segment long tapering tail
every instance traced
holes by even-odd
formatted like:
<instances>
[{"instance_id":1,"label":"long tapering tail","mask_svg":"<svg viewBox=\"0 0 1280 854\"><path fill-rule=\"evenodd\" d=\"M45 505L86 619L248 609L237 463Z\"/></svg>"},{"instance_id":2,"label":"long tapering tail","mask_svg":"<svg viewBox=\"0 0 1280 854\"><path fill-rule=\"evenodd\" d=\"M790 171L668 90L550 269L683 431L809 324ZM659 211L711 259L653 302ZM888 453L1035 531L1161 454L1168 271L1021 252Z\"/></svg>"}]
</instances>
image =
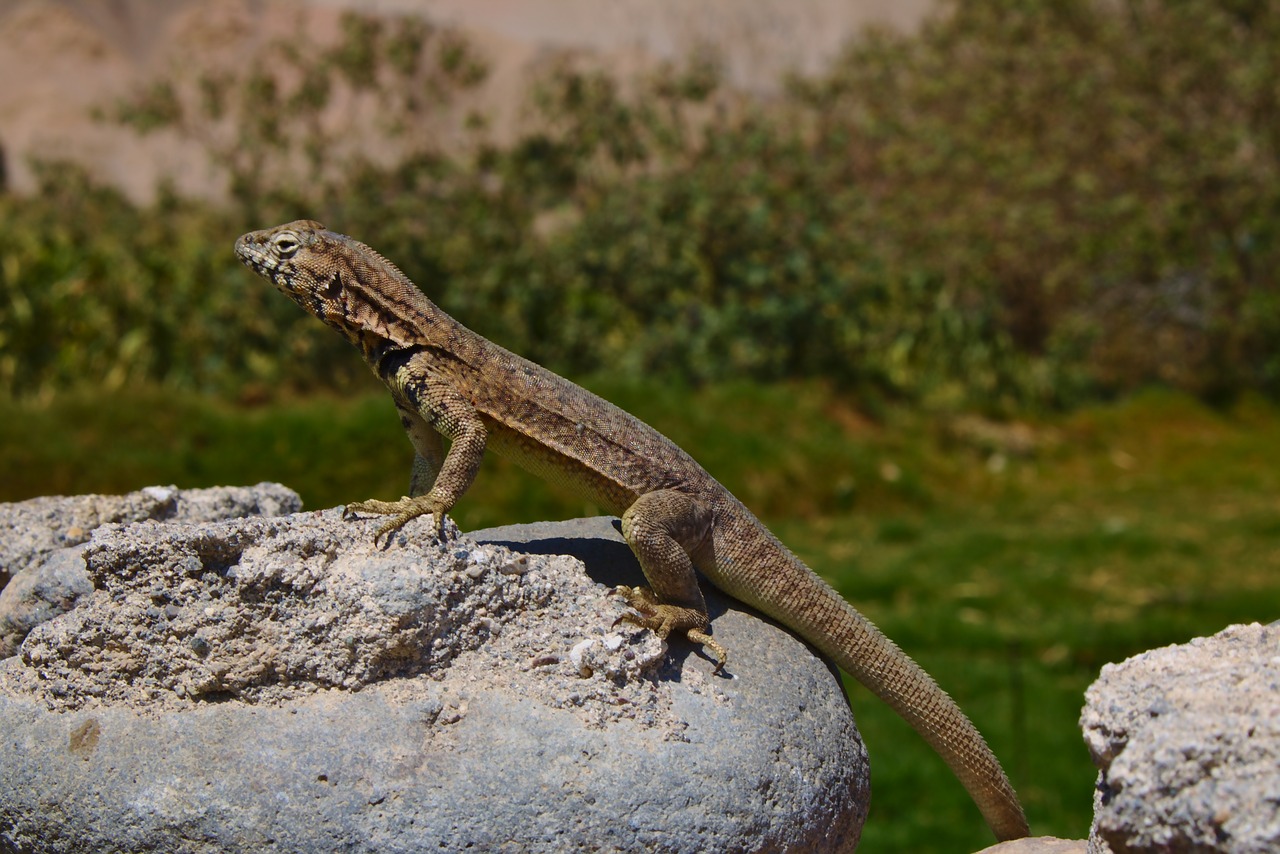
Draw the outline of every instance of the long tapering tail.
<instances>
[{"instance_id":1,"label":"long tapering tail","mask_svg":"<svg viewBox=\"0 0 1280 854\"><path fill-rule=\"evenodd\" d=\"M999 840L1025 838L1030 832L1022 807L999 762L975 726L944 690L915 662L770 533L744 509L722 513L717 533L716 566L705 568L716 585L793 629L883 700L909 723L948 764L970 795Z\"/></svg>"},{"instance_id":2,"label":"long tapering tail","mask_svg":"<svg viewBox=\"0 0 1280 854\"><path fill-rule=\"evenodd\" d=\"M1005 840L1029 836L1029 827L1019 801L997 758L964 712L928 674L867 619L814 575L805 608L789 609L784 620L837 663L843 669L887 703L927 741L955 773L972 798L998 839Z\"/></svg>"}]
</instances>

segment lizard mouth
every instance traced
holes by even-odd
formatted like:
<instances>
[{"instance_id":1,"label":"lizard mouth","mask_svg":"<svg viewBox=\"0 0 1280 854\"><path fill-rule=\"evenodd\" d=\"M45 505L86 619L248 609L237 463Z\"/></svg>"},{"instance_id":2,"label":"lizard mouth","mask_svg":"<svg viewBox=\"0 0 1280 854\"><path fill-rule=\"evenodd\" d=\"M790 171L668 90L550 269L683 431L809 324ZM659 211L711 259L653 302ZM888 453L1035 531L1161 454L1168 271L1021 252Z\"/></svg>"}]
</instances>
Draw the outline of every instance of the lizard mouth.
<instances>
[{"instance_id":1,"label":"lizard mouth","mask_svg":"<svg viewBox=\"0 0 1280 854\"><path fill-rule=\"evenodd\" d=\"M270 255L247 234L238 238L235 244L235 252L240 261L246 266L261 274L270 274L275 272L277 267Z\"/></svg>"},{"instance_id":2,"label":"lizard mouth","mask_svg":"<svg viewBox=\"0 0 1280 854\"><path fill-rule=\"evenodd\" d=\"M237 239L234 250L241 263L265 278L283 292L288 293L291 276L280 258L270 251L270 247L254 239L255 235L251 232Z\"/></svg>"}]
</instances>

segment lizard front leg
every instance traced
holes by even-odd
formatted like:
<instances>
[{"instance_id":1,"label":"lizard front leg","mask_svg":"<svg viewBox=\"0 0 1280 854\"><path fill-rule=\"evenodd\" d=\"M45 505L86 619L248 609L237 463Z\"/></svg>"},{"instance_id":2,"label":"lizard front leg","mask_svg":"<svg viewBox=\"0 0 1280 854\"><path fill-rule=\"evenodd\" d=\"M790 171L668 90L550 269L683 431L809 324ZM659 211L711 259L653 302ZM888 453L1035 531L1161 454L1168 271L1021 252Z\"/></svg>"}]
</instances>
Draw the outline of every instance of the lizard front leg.
<instances>
[{"instance_id":1,"label":"lizard front leg","mask_svg":"<svg viewBox=\"0 0 1280 854\"><path fill-rule=\"evenodd\" d=\"M709 636L710 621L705 602L695 574L695 567L708 566L714 561L712 530L714 519L712 512L687 494L668 489L642 494L622 516L622 533L635 554L650 585L649 589L622 587L617 588L636 612L624 615L621 619L652 630L664 640L674 631L682 633L690 640L703 646L716 657L715 672L720 672L727 659L727 651Z\"/></svg>"},{"instance_id":2,"label":"lizard front leg","mask_svg":"<svg viewBox=\"0 0 1280 854\"><path fill-rule=\"evenodd\" d=\"M442 435L436 430L419 414L404 402L395 400L401 423L415 451L412 467L408 496L415 497L428 494L434 486L443 465L445 454Z\"/></svg>"},{"instance_id":3,"label":"lizard front leg","mask_svg":"<svg viewBox=\"0 0 1280 854\"><path fill-rule=\"evenodd\" d=\"M473 482L482 461L487 441L487 428L473 406L449 383L426 368L424 354L415 354L382 377L391 391L407 434L416 451L409 495L394 502L371 500L347 505L346 513L367 512L392 516L375 534L375 541L392 534L413 518L430 513L433 517L435 536L441 536L444 518ZM449 451L444 454L442 437L450 439Z\"/></svg>"}]
</instances>

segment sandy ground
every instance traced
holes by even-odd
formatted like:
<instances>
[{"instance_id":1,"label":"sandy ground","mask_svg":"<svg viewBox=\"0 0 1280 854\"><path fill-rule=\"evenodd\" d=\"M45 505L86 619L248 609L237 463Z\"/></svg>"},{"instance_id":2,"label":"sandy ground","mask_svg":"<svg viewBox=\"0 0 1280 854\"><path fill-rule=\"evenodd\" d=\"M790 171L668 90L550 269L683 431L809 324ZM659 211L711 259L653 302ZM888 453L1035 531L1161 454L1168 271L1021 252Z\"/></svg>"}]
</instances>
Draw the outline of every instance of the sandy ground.
<instances>
[{"instance_id":1,"label":"sandy ground","mask_svg":"<svg viewBox=\"0 0 1280 854\"><path fill-rule=\"evenodd\" d=\"M6 187L22 193L36 188L29 156L72 161L142 201L150 197L158 179L168 176L181 191L208 196L217 183L197 146L161 132L141 139L131 132L93 118L93 111L107 109L127 94L185 67L243 63L270 41L296 32L300 20L317 37L335 33L340 12L355 5L389 15L412 14L462 29L490 60L491 74L471 105L491 116L498 132L514 122L530 72L560 52L593 54L625 74L709 45L718 50L733 84L765 94L775 90L782 71L819 71L849 38L871 23L907 29L916 25L935 0L505 0L207 0L0 0L0 150Z\"/></svg>"}]
</instances>

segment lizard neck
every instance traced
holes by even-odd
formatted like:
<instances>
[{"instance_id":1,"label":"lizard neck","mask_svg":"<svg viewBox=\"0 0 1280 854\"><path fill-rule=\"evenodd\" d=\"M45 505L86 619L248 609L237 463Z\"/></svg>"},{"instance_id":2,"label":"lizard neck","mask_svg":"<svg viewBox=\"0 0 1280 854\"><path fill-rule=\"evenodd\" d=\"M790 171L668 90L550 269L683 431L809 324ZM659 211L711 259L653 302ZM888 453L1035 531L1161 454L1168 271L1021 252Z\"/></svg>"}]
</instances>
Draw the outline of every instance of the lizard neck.
<instances>
[{"instance_id":1,"label":"lizard neck","mask_svg":"<svg viewBox=\"0 0 1280 854\"><path fill-rule=\"evenodd\" d=\"M382 270L354 262L347 268L345 288L348 303L343 313L332 324L361 351L367 363L381 373L378 366L394 353L428 348L451 351L465 345L466 339L475 336L437 306L394 267Z\"/></svg>"}]
</instances>

